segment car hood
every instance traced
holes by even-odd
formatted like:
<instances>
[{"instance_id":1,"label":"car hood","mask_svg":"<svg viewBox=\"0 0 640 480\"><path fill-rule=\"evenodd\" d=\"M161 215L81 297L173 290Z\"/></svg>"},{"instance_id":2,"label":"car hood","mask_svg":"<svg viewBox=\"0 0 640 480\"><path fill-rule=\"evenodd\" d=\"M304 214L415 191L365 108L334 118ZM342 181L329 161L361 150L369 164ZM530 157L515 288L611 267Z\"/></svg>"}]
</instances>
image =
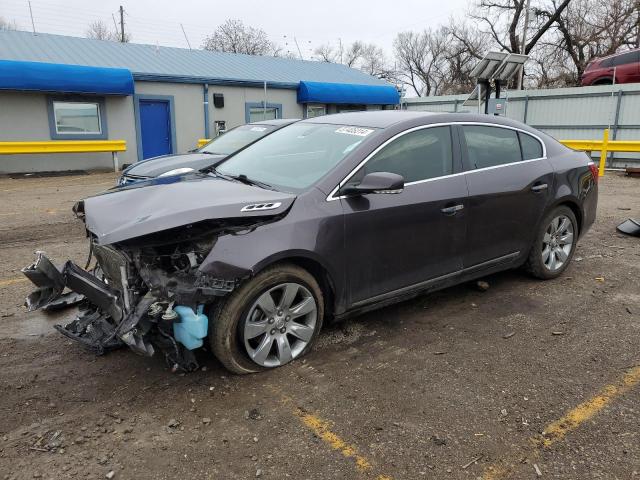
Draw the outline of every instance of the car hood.
<instances>
[{"instance_id":1,"label":"car hood","mask_svg":"<svg viewBox=\"0 0 640 480\"><path fill-rule=\"evenodd\" d=\"M84 200L80 210L84 211L86 228L95 235L99 244L110 244L177 227L202 221L228 218L265 217L275 216L286 212L297 197L292 194L265 189L210 175L198 174L191 175L165 177L139 183L128 187L112 189L104 193ZM262 209L242 211L243 208L252 205L261 205Z\"/></svg>"},{"instance_id":2,"label":"car hood","mask_svg":"<svg viewBox=\"0 0 640 480\"><path fill-rule=\"evenodd\" d=\"M129 175L137 177L156 177L171 170L188 167L197 170L207 167L225 158L227 155L220 155L197 153L189 153L185 154L161 156L135 163L123 171L123 175Z\"/></svg>"}]
</instances>

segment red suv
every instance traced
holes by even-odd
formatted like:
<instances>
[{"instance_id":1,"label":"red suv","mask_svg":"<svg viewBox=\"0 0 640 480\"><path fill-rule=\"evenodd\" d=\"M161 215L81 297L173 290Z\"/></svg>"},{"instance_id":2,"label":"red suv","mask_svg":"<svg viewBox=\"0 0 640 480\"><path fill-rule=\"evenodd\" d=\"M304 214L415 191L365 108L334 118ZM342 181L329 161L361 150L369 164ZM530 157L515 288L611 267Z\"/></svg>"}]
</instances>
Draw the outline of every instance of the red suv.
<instances>
[{"instance_id":1,"label":"red suv","mask_svg":"<svg viewBox=\"0 0 640 480\"><path fill-rule=\"evenodd\" d=\"M589 63L584 72L581 80L582 86L612 84L615 70L615 83L629 83L640 82L640 49L633 50L608 56L603 58L598 58L594 59Z\"/></svg>"}]
</instances>

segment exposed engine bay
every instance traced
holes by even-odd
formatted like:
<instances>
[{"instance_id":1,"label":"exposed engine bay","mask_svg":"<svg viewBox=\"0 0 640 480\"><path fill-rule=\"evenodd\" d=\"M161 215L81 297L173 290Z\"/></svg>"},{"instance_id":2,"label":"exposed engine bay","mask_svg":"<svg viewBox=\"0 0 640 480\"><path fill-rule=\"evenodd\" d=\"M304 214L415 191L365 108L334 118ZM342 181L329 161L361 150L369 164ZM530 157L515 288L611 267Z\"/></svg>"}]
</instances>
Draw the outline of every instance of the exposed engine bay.
<instances>
[{"instance_id":1,"label":"exposed engine bay","mask_svg":"<svg viewBox=\"0 0 640 480\"><path fill-rule=\"evenodd\" d=\"M199 367L193 350L202 347L208 334L211 313L216 302L234 290L245 278L215 278L200 268L220 237L245 234L266 223L272 222L282 216L261 217L253 215L244 217L200 221L108 244L101 244L97 235L87 228L89 243L89 259L84 269L69 260L59 269L41 252L37 252L36 262L21 270L38 288L25 299L28 310L61 308L77 304L79 312L76 318L68 324L55 326L60 333L80 343L96 354L101 355L111 350L126 346L140 354L150 356L161 352L171 370L193 371ZM83 201L74 206L75 214L86 223Z\"/></svg>"}]
</instances>

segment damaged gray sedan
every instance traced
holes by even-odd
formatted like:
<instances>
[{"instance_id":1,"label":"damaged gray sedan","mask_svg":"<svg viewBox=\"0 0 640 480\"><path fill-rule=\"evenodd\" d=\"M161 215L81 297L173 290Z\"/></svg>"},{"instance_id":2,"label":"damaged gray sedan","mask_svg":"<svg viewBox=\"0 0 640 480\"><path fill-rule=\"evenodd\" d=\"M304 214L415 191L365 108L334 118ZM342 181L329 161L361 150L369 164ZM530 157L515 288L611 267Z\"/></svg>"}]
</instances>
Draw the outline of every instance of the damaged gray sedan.
<instances>
[{"instance_id":1,"label":"damaged gray sedan","mask_svg":"<svg viewBox=\"0 0 640 480\"><path fill-rule=\"evenodd\" d=\"M112 190L77 203L73 210L85 223L90 246L89 261L84 269L69 261L57 268L42 252L23 272L38 288L26 299L29 310L80 300L78 317L57 330L99 354L124 345L143 355L162 354L172 369L190 371L198 367L195 351L206 344L229 371L245 374L283 365L309 351L325 320L340 318L502 270L524 265L535 277L546 279L558 277L571 262L577 240L593 223L597 201L597 172L586 154L571 151L543 133L509 119L474 115L384 111L340 114L310 119L289 125L204 171L142 182Z\"/></svg>"}]
</instances>

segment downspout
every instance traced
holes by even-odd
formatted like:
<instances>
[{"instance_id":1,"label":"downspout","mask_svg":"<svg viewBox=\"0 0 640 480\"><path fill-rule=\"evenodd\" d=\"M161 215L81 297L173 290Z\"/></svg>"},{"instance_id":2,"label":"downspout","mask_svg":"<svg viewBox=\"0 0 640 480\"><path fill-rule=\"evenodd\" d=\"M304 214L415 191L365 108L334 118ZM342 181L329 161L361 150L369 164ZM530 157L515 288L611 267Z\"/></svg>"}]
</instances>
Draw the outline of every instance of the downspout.
<instances>
[{"instance_id":1,"label":"downspout","mask_svg":"<svg viewBox=\"0 0 640 480\"><path fill-rule=\"evenodd\" d=\"M204 138L210 138L209 114L208 90L208 84L204 83L203 86L203 96L204 118Z\"/></svg>"}]
</instances>

